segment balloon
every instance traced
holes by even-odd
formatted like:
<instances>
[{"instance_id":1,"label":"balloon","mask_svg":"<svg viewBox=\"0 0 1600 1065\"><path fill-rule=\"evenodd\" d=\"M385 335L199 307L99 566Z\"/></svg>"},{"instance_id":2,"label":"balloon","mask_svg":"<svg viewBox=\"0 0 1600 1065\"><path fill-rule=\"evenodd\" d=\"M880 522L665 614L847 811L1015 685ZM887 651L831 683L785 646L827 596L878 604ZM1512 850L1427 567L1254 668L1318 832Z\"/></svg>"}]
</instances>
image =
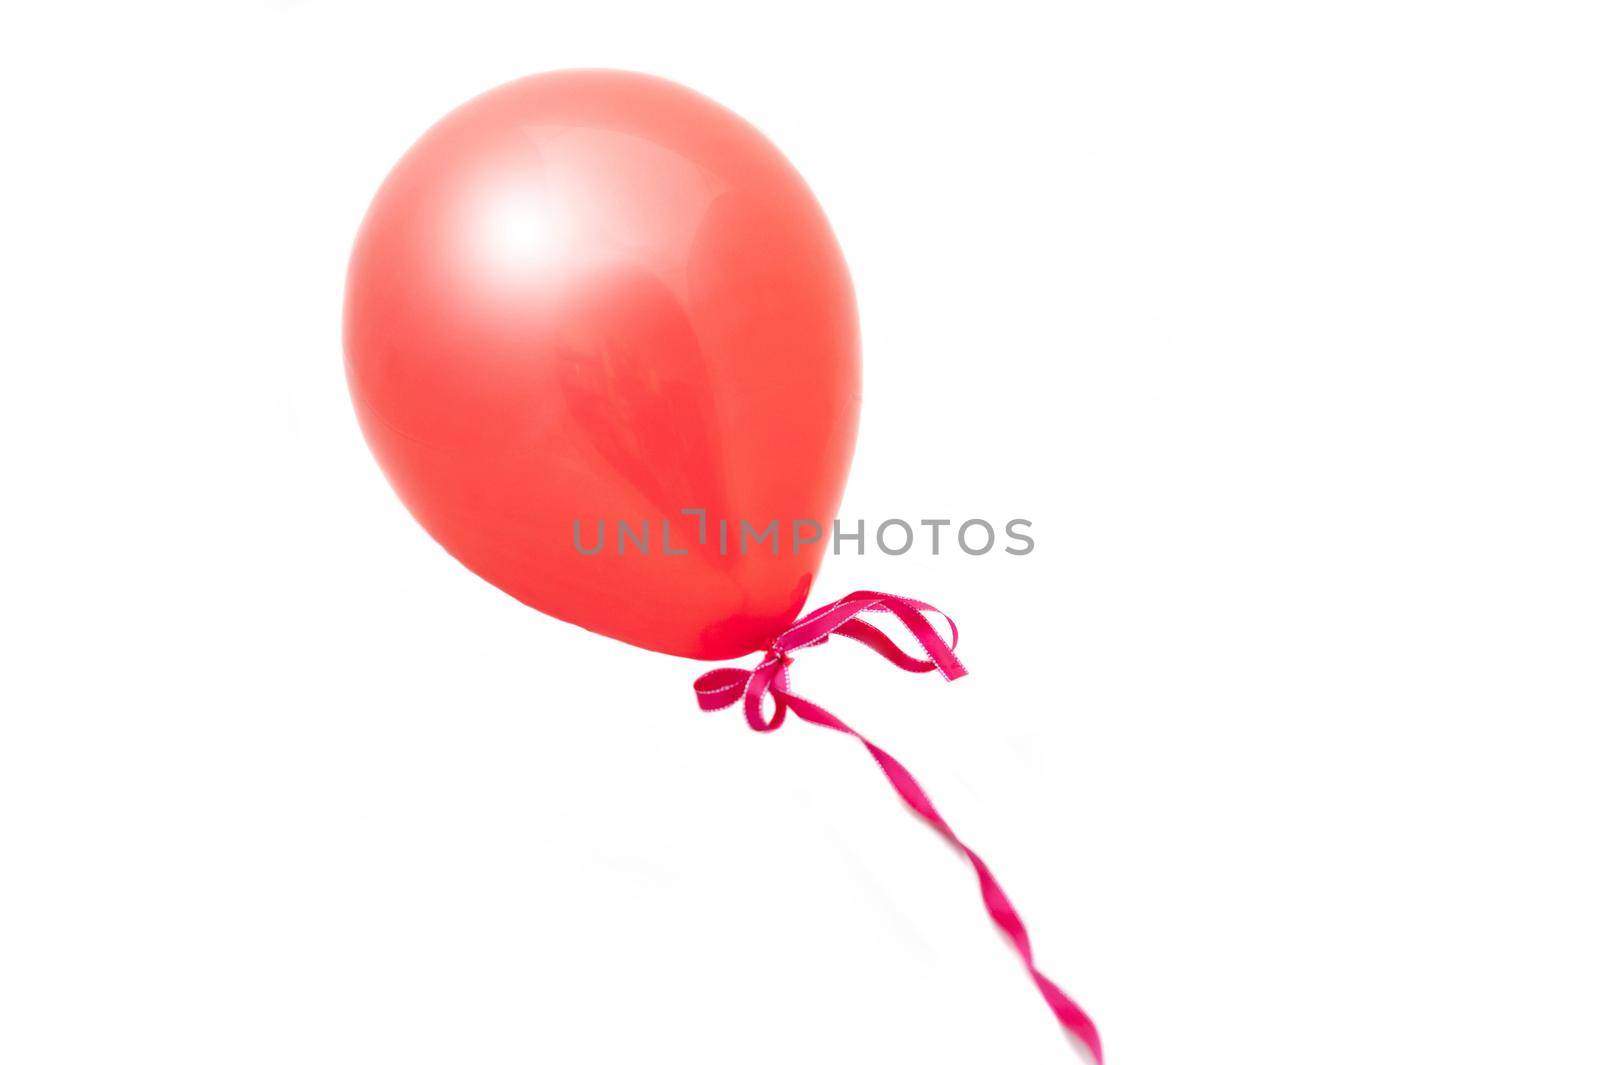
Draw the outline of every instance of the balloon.
<instances>
[{"instance_id":1,"label":"balloon","mask_svg":"<svg viewBox=\"0 0 1600 1065\"><path fill-rule=\"evenodd\" d=\"M675 83L634 73L588 70L549 73L512 82L460 106L422 136L384 180L358 232L347 279L344 334L348 383L366 440L403 504L445 549L480 576L537 610L641 647L696 658L728 658L760 648L782 632L803 606L820 565L854 447L860 392L858 325L852 287L840 249L819 206L797 172L757 130L723 107Z\"/></svg>"}]
</instances>

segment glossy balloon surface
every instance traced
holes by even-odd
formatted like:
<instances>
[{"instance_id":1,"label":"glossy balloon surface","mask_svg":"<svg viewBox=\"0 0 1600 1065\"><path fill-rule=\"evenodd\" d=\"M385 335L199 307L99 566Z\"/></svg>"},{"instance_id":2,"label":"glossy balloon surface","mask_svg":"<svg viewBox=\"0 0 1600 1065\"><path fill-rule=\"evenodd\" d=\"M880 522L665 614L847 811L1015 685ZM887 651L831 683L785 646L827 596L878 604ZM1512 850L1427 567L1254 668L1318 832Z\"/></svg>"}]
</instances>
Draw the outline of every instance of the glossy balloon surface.
<instances>
[{"instance_id":1,"label":"glossy balloon surface","mask_svg":"<svg viewBox=\"0 0 1600 1065\"><path fill-rule=\"evenodd\" d=\"M860 376L855 302L845 263L825 217L797 172L754 127L708 99L663 79L614 71L565 71L515 81L469 102L440 121L400 160L379 190L359 231L348 274L345 313L346 373L365 438L406 507L439 543L476 573L538 610L645 648L704 659L747 654L783 630L805 601L826 547L790 533L797 519L829 526L839 502L855 440ZM741 521L760 531L776 519L782 530L776 554L766 542L741 550ZM619 521L648 532L648 546L617 534ZM735 532L725 552L717 532L724 519Z\"/></svg>"}]
</instances>

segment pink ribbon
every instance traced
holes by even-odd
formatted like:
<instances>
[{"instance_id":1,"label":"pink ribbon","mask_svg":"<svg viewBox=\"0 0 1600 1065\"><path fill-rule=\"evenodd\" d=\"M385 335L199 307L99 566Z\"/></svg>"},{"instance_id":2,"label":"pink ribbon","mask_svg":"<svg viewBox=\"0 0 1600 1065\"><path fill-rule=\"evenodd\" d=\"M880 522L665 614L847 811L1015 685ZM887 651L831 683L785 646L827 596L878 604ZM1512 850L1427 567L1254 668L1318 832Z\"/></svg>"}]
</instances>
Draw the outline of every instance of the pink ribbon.
<instances>
[{"instance_id":1,"label":"pink ribbon","mask_svg":"<svg viewBox=\"0 0 1600 1065\"><path fill-rule=\"evenodd\" d=\"M917 600L861 590L809 613L769 644L764 659L752 670L719 667L704 674L695 683L696 696L702 711L719 711L742 701L747 722L757 732L777 729L789 712L808 722L852 736L865 746L901 797L920 817L966 854L976 872L985 906L993 922L1014 944L1045 1001L1062 1026L1088 1048L1096 1062L1104 1063L1099 1035L1090 1017L1035 965L1028 935L1021 919L984 861L961 841L937 811L915 778L895 759L821 707L795 694L789 687L791 652L826 642L834 634L858 641L903 670L919 673L938 671L949 681L967 674L954 651L958 636L955 623L938 609ZM926 660L907 654L883 631L860 616L867 613L890 613L902 622L927 653ZM927 616L936 613L950 625L951 637L947 643ZM770 695L774 708L769 718L764 712L763 701Z\"/></svg>"}]
</instances>

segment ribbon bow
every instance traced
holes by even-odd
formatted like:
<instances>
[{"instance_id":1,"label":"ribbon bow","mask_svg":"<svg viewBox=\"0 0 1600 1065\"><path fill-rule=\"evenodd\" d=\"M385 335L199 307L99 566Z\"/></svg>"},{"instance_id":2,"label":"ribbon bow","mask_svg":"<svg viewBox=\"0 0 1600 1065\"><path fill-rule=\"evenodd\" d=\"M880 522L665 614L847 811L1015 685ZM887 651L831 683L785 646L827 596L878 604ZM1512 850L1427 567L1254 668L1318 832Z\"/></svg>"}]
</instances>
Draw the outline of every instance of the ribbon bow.
<instances>
[{"instance_id":1,"label":"ribbon bow","mask_svg":"<svg viewBox=\"0 0 1600 1065\"><path fill-rule=\"evenodd\" d=\"M911 809L967 856L977 875L984 903L993 922L1012 941L1045 1001L1062 1026L1088 1048L1096 1062L1104 1063L1099 1035L1089 1015L1036 967L1028 934L1017 913L984 861L961 841L939 813L915 778L902 764L823 708L795 694L788 686L792 652L824 643L834 634L860 642L903 670L919 673L938 671L949 681L967 674L955 653L958 632L953 620L933 606L914 599L860 590L806 615L768 645L764 659L752 669L724 667L704 673L695 683L696 698L702 711L719 711L741 702L750 728L763 732L778 729L789 712L806 721L854 737L868 750L894 788ZM928 655L924 659L908 654L881 629L860 616L869 613L889 613L902 622ZM935 613L949 624L950 638L947 642L928 616ZM773 712L765 715L763 703L770 696Z\"/></svg>"}]
</instances>

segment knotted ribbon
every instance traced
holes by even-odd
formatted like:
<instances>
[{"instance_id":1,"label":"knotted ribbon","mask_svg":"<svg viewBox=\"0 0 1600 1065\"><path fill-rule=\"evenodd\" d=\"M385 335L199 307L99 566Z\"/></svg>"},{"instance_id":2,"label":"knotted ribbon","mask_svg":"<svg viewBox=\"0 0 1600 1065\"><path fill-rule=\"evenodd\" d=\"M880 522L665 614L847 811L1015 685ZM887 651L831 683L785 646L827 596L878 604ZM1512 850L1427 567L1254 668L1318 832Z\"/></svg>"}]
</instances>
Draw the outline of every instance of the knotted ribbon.
<instances>
[{"instance_id":1,"label":"knotted ribbon","mask_svg":"<svg viewBox=\"0 0 1600 1065\"><path fill-rule=\"evenodd\" d=\"M983 860L959 838L935 808L918 782L898 761L823 708L795 694L788 685L792 652L824 643L835 634L863 644L903 670L918 673L937 671L948 681L967 674L955 651L958 634L953 620L930 604L899 596L860 591L808 613L767 646L764 659L752 669L720 668L705 673L695 683L696 698L703 711L718 711L742 702L748 726L763 733L778 728L790 712L803 720L854 737L865 746L902 799L917 814L966 855L975 870L985 906L995 925L1012 941L1044 999L1062 1026L1088 1048L1096 1062L1104 1062L1098 1032L1089 1016L1035 965L1028 935L1020 917ZM905 652L881 629L860 616L872 613L889 613L904 624L929 657L919 658ZM950 625L948 643L927 617L935 613ZM768 716L763 703L770 696L773 708Z\"/></svg>"}]
</instances>

